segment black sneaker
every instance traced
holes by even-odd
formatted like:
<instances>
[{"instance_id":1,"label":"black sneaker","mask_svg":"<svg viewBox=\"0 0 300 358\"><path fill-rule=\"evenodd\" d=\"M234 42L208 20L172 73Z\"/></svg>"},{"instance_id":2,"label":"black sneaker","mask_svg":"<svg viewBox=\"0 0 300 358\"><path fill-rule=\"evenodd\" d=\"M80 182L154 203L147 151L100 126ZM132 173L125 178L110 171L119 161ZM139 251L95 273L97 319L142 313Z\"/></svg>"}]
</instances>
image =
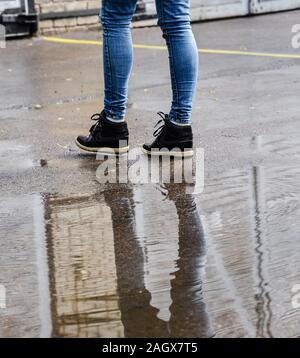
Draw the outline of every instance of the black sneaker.
<instances>
[{"instance_id":1,"label":"black sneaker","mask_svg":"<svg viewBox=\"0 0 300 358\"><path fill-rule=\"evenodd\" d=\"M126 122L115 123L107 119L104 110L100 113L95 114L90 118L98 122L91 127L89 136L78 136L75 142L78 147L83 150L89 152L98 152L118 154L125 153L129 151L128 140L129 134Z\"/></svg>"},{"instance_id":2,"label":"black sneaker","mask_svg":"<svg viewBox=\"0 0 300 358\"><path fill-rule=\"evenodd\" d=\"M155 127L162 123L161 127L157 128L153 135L156 138L152 144L144 144L142 148L143 152L149 155L165 156L180 157L189 157L193 156L193 135L191 126L179 126L174 124L169 120L168 116L162 112L158 112L158 114L162 119L158 121Z\"/></svg>"}]
</instances>

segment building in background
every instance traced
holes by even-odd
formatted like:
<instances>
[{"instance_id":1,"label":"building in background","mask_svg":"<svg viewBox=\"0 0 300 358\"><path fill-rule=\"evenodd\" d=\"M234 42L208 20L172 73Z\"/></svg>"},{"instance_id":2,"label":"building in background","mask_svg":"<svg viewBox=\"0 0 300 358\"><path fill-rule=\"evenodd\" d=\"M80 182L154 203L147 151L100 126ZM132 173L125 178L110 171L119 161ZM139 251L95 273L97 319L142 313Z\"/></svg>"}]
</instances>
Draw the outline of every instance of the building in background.
<instances>
[{"instance_id":1,"label":"building in background","mask_svg":"<svg viewBox=\"0 0 300 358\"><path fill-rule=\"evenodd\" d=\"M6 33L31 34L37 30L37 16L38 14L39 30L40 33L63 32L69 30L83 30L99 27L99 20L98 16L101 0L0 0L0 24L3 23L10 29ZM192 21L239 16L294 9L300 8L300 0L195 0L191 0L191 15ZM137 10L135 16L136 26L155 24L155 0L138 0ZM14 12L14 16L10 15Z\"/></svg>"},{"instance_id":2,"label":"building in background","mask_svg":"<svg viewBox=\"0 0 300 358\"><path fill-rule=\"evenodd\" d=\"M91 28L100 26L98 16L101 0L68 0L36 0L37 10L40 14L40 31L43 33L54 31L59 32L74 28L81 29ZM204 0L191 0L191 15L192 21L239 16L245 16L251 14L261 13L300 8L300 0ZM156 12L155 7L155 0L138 0L138 4L135 18L137 26L153 25L156 22L155 17Z\"/></svg>"},{"instance_id":3,"label":"building in background","mask_svg":"<svg viewBox=\"0 0 300 358\"><path fill-rule=\"evenodd\" d=\"M5 25L5 33L7 37L12 36L22 36L31 35L37 32L38 16L35 7L34 0L0 0L0 25Z\"/></svg>"}]
</instances>

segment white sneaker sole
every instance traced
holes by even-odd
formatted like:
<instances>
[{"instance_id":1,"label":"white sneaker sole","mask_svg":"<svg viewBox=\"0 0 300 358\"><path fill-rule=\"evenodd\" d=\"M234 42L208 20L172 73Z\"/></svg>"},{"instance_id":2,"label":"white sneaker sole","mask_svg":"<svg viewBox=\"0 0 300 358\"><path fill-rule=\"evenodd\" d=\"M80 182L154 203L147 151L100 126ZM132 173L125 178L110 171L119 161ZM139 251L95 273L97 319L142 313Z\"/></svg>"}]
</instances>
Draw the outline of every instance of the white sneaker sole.
<instances>
[{"instance_id":1,"label":"white sneaker sole","mask_svg":"<svg viewBox=\"0 0 300 358\"><path fill-rule=\"evenodd\" d=\"M194 151L193 150L183 151L153 151L155 150L149 151L142 147L143 148L141 148L144 153L151 156L160 156L179 157L191 157L194 155Z\"/></svg>"},{"instance_id":2,"label":"white sneaker sole","mask_svg":"<svg viewBox=\"0 0 300 358\"><path fill-rule=\"evenodd\" d=\"M76 140L75 139L75 144L82 150L90 153L94 153L113 154L118 154L127 153L129 150L129 146L124 147L120 148L102 147L87 147L81 144Z\"/></svg>"}]
</instances>

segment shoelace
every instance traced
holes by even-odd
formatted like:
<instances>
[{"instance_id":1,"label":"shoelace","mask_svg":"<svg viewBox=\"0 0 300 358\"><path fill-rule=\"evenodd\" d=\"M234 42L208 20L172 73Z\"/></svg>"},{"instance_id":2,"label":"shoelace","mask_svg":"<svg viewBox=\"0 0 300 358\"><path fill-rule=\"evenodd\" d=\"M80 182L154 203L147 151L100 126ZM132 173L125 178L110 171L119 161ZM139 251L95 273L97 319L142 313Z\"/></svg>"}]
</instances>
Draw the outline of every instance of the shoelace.
<instances>
[{"instance_id":1,"label":"shoelace","mask_svg":"<svg viewBox=\"0 0 300 358\"><path fill-rule=\"evenodd\" d=\"M94 124L90 129L90 133L93 133L98 127L100 130L101 125L101 121L103 117L102 114L103 113L96 113L91 116L91 120L96 121L98 122Z\"/></svg>"},{"instance_id":2,"label":"shoelace","mask_svg":"<svg viewBox=\"0 0 300 358\"><path fill-rule=\"evenodd\" d=\"M161 126L154 131L153 136L156 137L163 133L164 129L165 129L166 123L168 119L168 115L163 112L159 112L157 113L161 118L156 124L154 128L156 128L159 124L164 123Z\"/></svg>"}]
</instances>

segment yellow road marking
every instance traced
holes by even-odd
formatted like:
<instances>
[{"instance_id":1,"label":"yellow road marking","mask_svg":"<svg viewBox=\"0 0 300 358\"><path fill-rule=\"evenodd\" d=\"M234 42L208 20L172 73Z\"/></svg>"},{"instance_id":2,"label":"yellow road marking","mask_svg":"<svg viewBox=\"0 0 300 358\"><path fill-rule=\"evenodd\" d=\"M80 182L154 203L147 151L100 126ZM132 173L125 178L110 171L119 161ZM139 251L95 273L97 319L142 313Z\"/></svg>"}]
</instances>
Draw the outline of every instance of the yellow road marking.
<instances>
[{"instance_id":1,"label":"yellow road marking","mask_svg":"<svg viewBox=\"0 0 300 358\"><path fill-rule=\"evenodd\" d=\"M254 52L235 50L229 50L209 49L201 48L197 50L200 52L198 53L214 54L229 55L248 56L263 57L267 57L287 59L300 59L300 54L286 54L278 53L258 52ZM68 44L91 45L95 45L99 46L103 45L103 42L96 40L69 39L67 38L53 37L45 36L42 38L46 41L58 43ZM133 47L138 49L155 50L167 50L167 46L152 45L134 44Z\"/></svg>"},{"instance_id":2,"label":"yellow road marking","mask_svg":"<svg viewBox=\"0 0 300 358\"><path fill-rule=\"evenodd\" d=\"M97 45L99 46L103 44L101 41L91 40L70 39L66 38L52 37L45 36L42 38L46 41L54 42L58 43L71 44L76 44L93 45Z\"/></svg>"}]
</instances>

